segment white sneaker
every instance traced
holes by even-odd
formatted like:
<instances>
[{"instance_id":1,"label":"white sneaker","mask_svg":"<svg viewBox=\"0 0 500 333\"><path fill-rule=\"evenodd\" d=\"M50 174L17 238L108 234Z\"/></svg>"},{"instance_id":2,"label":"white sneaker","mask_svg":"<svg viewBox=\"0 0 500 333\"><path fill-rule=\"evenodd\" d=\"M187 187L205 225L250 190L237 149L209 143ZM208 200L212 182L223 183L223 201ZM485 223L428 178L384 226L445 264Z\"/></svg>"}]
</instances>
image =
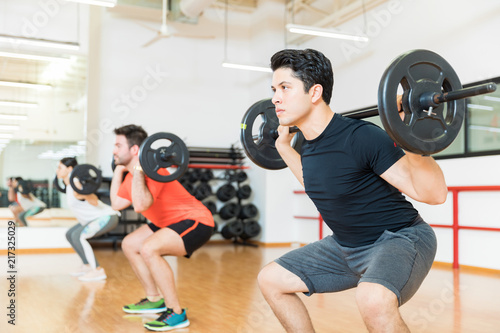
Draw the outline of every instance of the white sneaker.
<instances>
[{"instance_id":1,"label":"white sneaker","mask_svg":"<svg viewBox=\"0 0 500 333\"><path fill-rule=\"evenodd\" d=\"M72 276L79 277L77 276L82 276L86 274L92 270L92 268L87 264L83 264L74 272L68 273Z\"/></svg>"},{"instance_id":2,"label":"white sneaker","mask_svg":"<svg viewBox=\"0 0 500 333\"><path fill-rule=\"evenodd\" d=\"M84 275L79 277L78 279L82 281L94 281L105 280L107 277L105 271L102 267L100 267L90 271Z\"/></svg>"}]
</instances>

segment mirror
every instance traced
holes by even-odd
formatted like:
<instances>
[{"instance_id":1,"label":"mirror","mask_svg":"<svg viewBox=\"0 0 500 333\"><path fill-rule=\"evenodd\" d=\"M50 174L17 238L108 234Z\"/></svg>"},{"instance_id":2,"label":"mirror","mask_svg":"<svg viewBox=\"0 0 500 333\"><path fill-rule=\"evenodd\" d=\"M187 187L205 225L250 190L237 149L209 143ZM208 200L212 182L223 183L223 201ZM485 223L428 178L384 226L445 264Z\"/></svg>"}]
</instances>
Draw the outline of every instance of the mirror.
<instances>
[{"instance_id":1,"label":"mirror","mask_svg":"<svg viewBox=\"0 0 500 333\"><path fill-rule=\"evenodd\" d=\"M36 196L47 204L48 209L40 214L44 214L44 218L50 217L50 207L65 207L64 195L53 196L52 184L58 162L62 157L77 156L79 163L85 163L85 153L87 94L87 33L82 22L88 22L88 10L75 3L52 2L49 7L36 0L4 0L0 6L0 84L0 187L2 195L0 199L0 209L6 210L2 218L6 220L9 213L6 182L6 178L19 176L34 183Z\"/></svg>"},{"instance_id":2,"label":"mirror","mask_svg":"<svg viewBox=\"0 0 500 333\"><path fill-rule=\"evenodd\" d=\"M35 187L34 195L46 203L48 208L43 214L45 219L51 216L50 207L65 207L64 195L52 189L52 183L59 160L64 157L76 156L79 163L85 163L86 75L86 62L84 58L80 57L72 61L76 62L70 67L66 85L60 83L47 92L37 92L34 98L25 92L26 100L39 100L39 107L35 110L22 110L22 108L8 108L0 106L0 165L1 188L0 207L8 207L6 180L9 177L15 177L19 176L32 181ZM0 87L0 100L13 95L12 91ZM23 115L23 119L2 119L2 115L12 115ZM18 126L18 130L1 130L3 124ZM4 77L0 73L0 81Z\"/></svg>"}]
</instances>

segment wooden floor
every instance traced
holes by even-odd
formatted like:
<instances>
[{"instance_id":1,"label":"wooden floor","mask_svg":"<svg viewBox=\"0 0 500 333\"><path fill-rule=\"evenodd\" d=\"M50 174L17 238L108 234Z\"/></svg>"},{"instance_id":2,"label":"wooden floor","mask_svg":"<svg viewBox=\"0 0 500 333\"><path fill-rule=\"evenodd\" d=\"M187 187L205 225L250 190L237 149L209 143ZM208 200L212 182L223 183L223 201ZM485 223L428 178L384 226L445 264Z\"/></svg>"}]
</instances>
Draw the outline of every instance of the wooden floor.
<instances>
[{"instance_id":1,"label":"wooden floor","mask_svg":"<svg viewBox=\"0 0 500 333\"><path fill-rule=\"evenodd\" d=\"M158 315L130 315L121 311L122 305L138 301L144 296L142 290L122 252L106 248L96 250L99 262L107 270L108 278L105 282L82 282L67 274L80 264L79 258L74 254L17 255L18 271L16 293L17 310L15 327L8 325L6 314L8 282L5 278L0 279L1 301L0 332L69 332L73 333L130 332L146 332L141 323L154 319ZM260 293L255 280L259 269L268 262L290 250L290 248L257 248L223 244L214 245L208 244L195 253L191 259L181 258L166 258L175 271L182 306L187 307L191 326L174 332L198 332L205 333L248 332L264 333L284 332ZM412 332L500 332L500 274L476 274L433 268L415 297L400 309ZM317 332L366 332L355 303L353 289L339 293L302 297L308 308ZM0 260L6 268L6 256L1 256Z\"/></svg>"}]
</instances>

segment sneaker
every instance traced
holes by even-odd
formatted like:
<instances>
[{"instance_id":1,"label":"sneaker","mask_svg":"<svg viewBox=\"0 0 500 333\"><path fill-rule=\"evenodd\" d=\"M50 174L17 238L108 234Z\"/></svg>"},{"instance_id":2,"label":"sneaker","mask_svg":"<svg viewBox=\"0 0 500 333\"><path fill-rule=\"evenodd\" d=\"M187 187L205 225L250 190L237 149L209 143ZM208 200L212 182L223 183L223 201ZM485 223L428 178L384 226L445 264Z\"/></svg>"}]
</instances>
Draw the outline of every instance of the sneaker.
<instances>
[{"instance_id":1,"label":"sneaker","mask_svg":"<svg viewBox=\"0 0 500 333\"><path fill-rule=\"evenodd\" d=\"M186 309L183 309L183 313L179 314L174 313L172 309L167 309L161 316L154 321L143 324L147 329L155 331L167 331L175 329L189 327L190 323L186 315Z\"/></svg>"},{"instance_id":2,"label":"sneaker","mask_svg":"<svg viewBox=\"0 0 500 333\"><path fill-rule=\"evenodd\" d=\"M158 301L154 302L149 301L146 297L140 301L134 304L125 305L122 309L124 312L131 313L158 313L166 311L167 309L164 302L163 298Z\"/></svg>"},{"instance_id":3,"label":"sneaker","mask_svg":"<svg viewBox=\"0 0 500 333\"><path fill-rule=\"evenodd\" d=\"M85 264L87 265L83 264L74 272L68 273L72 276L79 277L77 276L82 276L86 274L90 271L92 270L90 266L91 265Z\"/></svg>"},{"instance_id":4,"label":"sneaker","mask_svg":"<svg viewBox=\"0 0 500 333\"><path fill-rule=\"evenodd\" d=\"M84 275L79 277L78 279L82 281L94 281L105 280L107 277L105 272L103 268L101 267L94 269L89 271L89 272Z\"/></svg>"}]
</instances>

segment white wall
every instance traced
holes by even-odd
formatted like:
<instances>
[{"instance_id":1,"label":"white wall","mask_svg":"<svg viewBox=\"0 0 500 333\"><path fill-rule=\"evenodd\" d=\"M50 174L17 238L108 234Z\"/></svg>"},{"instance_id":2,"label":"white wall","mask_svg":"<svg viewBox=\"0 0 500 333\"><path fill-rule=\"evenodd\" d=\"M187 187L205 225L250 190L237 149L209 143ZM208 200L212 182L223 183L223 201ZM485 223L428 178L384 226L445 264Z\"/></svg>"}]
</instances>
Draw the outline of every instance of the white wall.
<instances>
[{"instance_id":1,"label":"white wall","mask_svg":"<svg viewBox=\"0 0 500 333\"><path fill-rule=\"evenodd\" d=\"M150 133L169 130L184 139L189 146L227 147L239 141L239 123L244 112L256 101L270 96L270 75L223 69L220 65L224 58L223 16L220 10L209 9L196 27L187 27L182 24L170 23L175 29L216 35L216 40L199 40L175 38L164 39L148 48L140 47L155 34L137 25L133 21L114 17L100 8L98 15L90 13L99 25L99 49L89 51L100 65L91 69L89 84L99 90L95 108L91 108L89 101L88 161L104 166L104 173L109 175L111 171L106 169L110 162L114 137L111 131L114 127L130 123L142 124ZM470 2L446 0L437 2L429 0L392 0L367 13L367 33L371 38L371 43L364 45L319 38L313 39L297 47L319 49L331 59L335 69L335 83L332 109L341 112L375 104L380 77L393 58L408 50L420 48L433 50L449 61L464 83L500 75L500 67L496 56L500 50L493 33L500 31L500 4L484 0ZM264 242L309 242L317 239L317 222L293 219L294 215L305 213L315 214L313 206L301 203L305 196L294 195L293 190L301 187L288 170L269 171L258 168L248 161L251 168L248 172L255 195L255 202L260 209L263 231L260 240ZM280 1L266 1L259 4L261 8L254 14L230 13L230 18L239 24L230 28L227 55L228 60L267 64L272 53L284 47L283 22L283 6ZM449 185L483 185L500 184L500 175L496 171L500 158L494 157L439 161ZM462 232L461 239L474 245L474 252L463 250L463 264L499 268L497 256L487 256L487 250L494 249L500 235L477 236ZM432 221L450 221L450 200L443 206L421 208L422 214ZM446 229L437 230L440 244L439 261L451 261L451 240ZM147 90L144 82L154 83L148 76L152 70L167 74L158 80L158 86ZM359 17L345 25L344 29L352 31L363 30L363 18ZM472 223L471 216L480 216L483 222L491 216L467 212L463 224ZM494 196L484 195L480 198L494 206L496 200ZM121 99L128 94L132 101L128 107ZM482 248L482 241L489 241L488 245Z\"/></svg>"}]
</instances>

